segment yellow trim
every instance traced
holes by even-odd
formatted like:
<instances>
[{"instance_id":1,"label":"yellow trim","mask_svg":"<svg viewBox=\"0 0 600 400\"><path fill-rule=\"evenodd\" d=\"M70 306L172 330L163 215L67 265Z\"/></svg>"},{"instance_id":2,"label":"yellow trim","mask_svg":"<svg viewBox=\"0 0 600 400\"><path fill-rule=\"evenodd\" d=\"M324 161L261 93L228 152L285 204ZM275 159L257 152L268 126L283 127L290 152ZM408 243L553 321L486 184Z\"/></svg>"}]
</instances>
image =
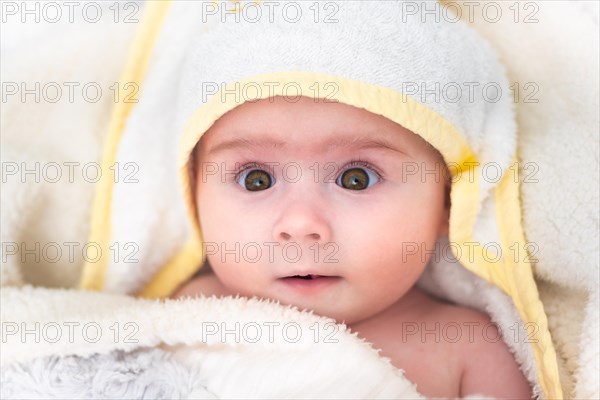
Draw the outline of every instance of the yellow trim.
<instances>
[{"instance_id":1,"label":"yellow trim","mask_svg":"<svg viewBox=\"0 0 600 400\"><path fill-rule=\"evenodd\" d=\"M505 266L492 268L487 267L487 272L473 271L504 290L512 299L518 312L524 322L534 323L539 329L534 338L539 342L532 344L536 363L538 380L546 398L551 399L559 399L564 398L558 372L557 357L548 326L547 317L540 299L531 264L526 248L527 244L521 222L521 209L519 197L519 176L514 176L508 170L495 189L496 209L496 216ZM450 0L438 0L442 5L446 6L452 3L461 8L463 16L467 14L461 1L457 2ZM465 236L466 232L455 232L460 237L472 237L472 232ZM473 24L461 17L462 22ZM516 246L518 253L514 250L512 246ZM452 189L454 195L455 186ZM454 196L452 196L454 208Z\"/></svg>"},{"instance_id":2,"label":"yellow trim","mask_svg":"<svg viewBox=\"0 0 600 400\"><path fill-rule=\"evenodd\" d=\"M110 245L111 229L110 217L113 188L113 179L108 172L115 162L119 144L128 118L135 103L131 102L119 102L114 108L111 116L107 138L104 147L101 163L103 173L97 187L92 208L92 215L90 227L89 243L97 243L102 250L104 256L96 262L87 262L83 267L81 279L79 285L81 289L90 290L102 290L104 286L105 276L108 263L108 250ZM120 80L121 84L128 82L135 82L140 87L148 67L151 54L171 2L167 1L153 1L146 4L143 19L132 45L129 59Z\"/></svg>"},{"instance_id":3,"label":"yellow trim","mask_svg":"<svg viewBox=\"0 0 600 400\"><path fill-rule=\"evenodd\" d=\"M534 357L536 361L538 380L547 399L557 399L564 398L558 372L557 355L550 334L547 317L535 283L531 259L532 255L527 252L527 244L521 224L522 219L519 192L520 173L513 175L508 170L495 190L498 227L506 264L503 269L506 279L512 290L510 294L523 321L535 324L538 331L533 333L529 339L538 341L533 345ZM517 245L518 252L512 251L511 246ZM514 159L512 165L516 165L518 160Z\"/></svg>"}]
</instances>

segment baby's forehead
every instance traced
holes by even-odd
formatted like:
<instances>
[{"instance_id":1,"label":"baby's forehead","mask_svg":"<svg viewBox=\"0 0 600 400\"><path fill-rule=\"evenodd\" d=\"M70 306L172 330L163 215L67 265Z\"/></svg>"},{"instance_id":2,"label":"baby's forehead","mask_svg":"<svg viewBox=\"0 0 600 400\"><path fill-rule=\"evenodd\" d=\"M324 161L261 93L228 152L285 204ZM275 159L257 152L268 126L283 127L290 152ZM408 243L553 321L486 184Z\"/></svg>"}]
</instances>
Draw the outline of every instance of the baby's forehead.
<instances>
[{"instance_id":1,"label":"baby's forehead","mask_svg":"<svg viewBox=\"0 0 600 400\"><path fill-rule=\"evenodd\" d=\"M258 126L264 129L270 126L278 126L282 124L287 124L286 128L291 131L295 127L303 127L309 125L314 127L331 128L338 127L350 132L355 129L363 128L369 125L377 125L389 120L381 116L371 113L365 109L356 107L334 100L304 97L290 98L282 96L277 96L255 101L249 101L237 106L218 119L215 125L222 125L226 124L235 126L242 125L238 128Z\"/></svg>"},{"instance_id":2,"label":"baby's forehead","mask_svg":"<svg viewBox=\"0 0 600 400\"><path fill-rule=\"evenodd\" d=\"M313 147L322 150L331 150L343 148L388 148L394 150L413 150L424 145L424 141L417 135L398 124L380 115L343 103L325 99L316 99L303 97L299 99L288 99L281 97L276 97L253 102L247 102L231 110L221 117L215 123L203 136L205 151L212 152L235 148L265 148L276 149Z\"/></svg>"}]
</instances>

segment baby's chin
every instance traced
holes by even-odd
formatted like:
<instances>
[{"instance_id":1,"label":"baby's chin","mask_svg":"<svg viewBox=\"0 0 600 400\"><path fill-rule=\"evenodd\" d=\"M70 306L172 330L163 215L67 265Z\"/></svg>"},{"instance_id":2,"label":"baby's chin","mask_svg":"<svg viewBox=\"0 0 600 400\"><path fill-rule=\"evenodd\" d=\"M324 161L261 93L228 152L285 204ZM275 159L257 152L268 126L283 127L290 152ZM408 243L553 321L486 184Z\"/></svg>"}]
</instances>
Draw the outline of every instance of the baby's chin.
<instances>
[{"instance_id":1,"label":"baby's chin","mask_svg":"<svg viewBox=\"0 0 600 400\"><path fill-rule=\"evenodd\" d=\"M377 314L389 306L384 299L374 299L370 303L361 295L349 289L344 283L343 277L339 280L331 283L326 283L324 288L305 287L305 282L298 282L299 287L290 288L287 283L278 282L274 285L259 285L255 287L248 287L248 285L225 285L230 292L246 297L273 300L285 306L292 306L301 311L311 311L316 315L333 319L338 323L349 325L364 321Z\"/></svg>"},{"instance_id":2,"label":"baby's chin","mask_svg":"<svg viewBox=\"0 0 600 400\"><path fill-rule=\"evenodd\" d=\"M285 299L277 296L269 296L270 299L278 301L281 304L285 306L294 306L299 310L312 311L313 314L324 317L334 319L336 323L350 325L354 324L367 319L378 313L370 310L361 310L349 305L345 305L338 301L325 303L315 301L314 299L294 300Z\"/></svg>"}]
</instances>

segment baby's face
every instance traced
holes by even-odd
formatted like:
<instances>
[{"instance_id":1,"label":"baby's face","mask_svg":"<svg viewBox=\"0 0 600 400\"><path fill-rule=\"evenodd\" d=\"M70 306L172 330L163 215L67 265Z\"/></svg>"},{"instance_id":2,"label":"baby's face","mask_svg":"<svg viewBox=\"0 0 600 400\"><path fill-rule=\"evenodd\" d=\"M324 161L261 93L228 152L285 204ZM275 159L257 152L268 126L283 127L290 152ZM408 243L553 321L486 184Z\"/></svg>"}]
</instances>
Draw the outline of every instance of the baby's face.
<instances>
[{"instance_id":1,"label":"baby's face","mask_svg":"<svg viewBox=\"0 0 600 400\"><path fill-rule=\"evenodd\" d=\"M413 285L424 270L439 235L447 233L448 215L445 205L445 179L443 162L437 153L416 135L384 117L348 105L305 98L294 103L284 98L276 98L241 105L220 118L203 137L198 148L196 199L208 260L219 280L229 289L242 295L274 299L352 324L376 314L399 300Z\"/></svg>"}]
</instances>

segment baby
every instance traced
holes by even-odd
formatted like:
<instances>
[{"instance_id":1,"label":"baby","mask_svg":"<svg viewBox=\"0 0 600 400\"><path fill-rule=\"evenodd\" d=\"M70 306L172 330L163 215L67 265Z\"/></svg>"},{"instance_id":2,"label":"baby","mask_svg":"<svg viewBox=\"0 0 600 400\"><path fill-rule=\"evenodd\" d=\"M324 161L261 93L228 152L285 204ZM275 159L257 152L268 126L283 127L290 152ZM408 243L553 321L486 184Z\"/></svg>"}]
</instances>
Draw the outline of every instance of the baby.
<instances>
[{"instance_id":1,"label":"baby","mask_svg":"<svg viewBox=\"0 0 600 400\"><path fill-rule=\"evenodd\" d=\"M343 103L301 97L297 102L279 96L241 104L217 120L197 144L192 157L195 180L195 200L204 242L220 244L222 252L207 255L208 268L178 289L174 297L205 295L238 295L272 299L326 316L346 324L390 359L416 385L419 392L429 397L457 397L477 394L501 398L531 398L531 390L504 341L484 340L498 335L492 331L489 317L473 310L446 303L424 292L415 285L427 265L438 237L447 236L450 209L448 175L445 162L439 152L422 138L385 117ZM224 249L238 249L246 244L262 246L261 257L238 257L222 254ZM440 337L439 330L445 324L456 324L464 329L459 339L451 342ZM203 174L205 165L218 165L226 174ZM406 174L407 164L438 173ZM424 331L416 335L403 335L403 329L409 325ZM418 245L420 251L406 252L406 244Z\"/></svg>"}]
</instances>

